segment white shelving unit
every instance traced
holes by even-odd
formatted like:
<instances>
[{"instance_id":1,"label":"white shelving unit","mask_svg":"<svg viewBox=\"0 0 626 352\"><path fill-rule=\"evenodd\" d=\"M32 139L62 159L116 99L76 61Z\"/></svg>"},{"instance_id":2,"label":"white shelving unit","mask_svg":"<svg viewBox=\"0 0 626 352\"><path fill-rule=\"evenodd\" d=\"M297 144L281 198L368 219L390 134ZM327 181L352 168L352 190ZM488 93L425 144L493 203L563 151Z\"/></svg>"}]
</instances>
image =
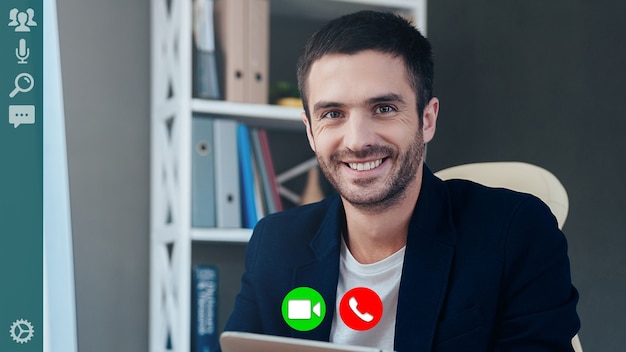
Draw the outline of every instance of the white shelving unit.
<instances>
[{"instance_id":1,"label":"white shelving unit","mask_svg":"<svg viewBox=\"0 0 626 352\"><path fill-rule=\"evenodd\" d=\"M303 130L299 109L268 105L250 104L194 99L192 93L192 0L151 0L151 74L152 78L151 103L151 176L150 348L151 352L175 351L190 352L190 326L192 249L196 246L231 245L244 247L251 235L250 229L219 229L191 228L191 155L190 150L192 113L204 113L230 117L251 125L290 130ZM426 28L426 0L271 0L271 18L296 18L321 23L344 14L365 9L389 10L404 13L414 18L418 28L424 33ZM297 45L302 46L307 38L297 38ZM211 258L202 258L206 262L211 263ZM292 65L295 77L295 60ZM220 297L219 302L228 301ZM270 59L275 58L273 50Z\"/></svg>"}]
</instances>

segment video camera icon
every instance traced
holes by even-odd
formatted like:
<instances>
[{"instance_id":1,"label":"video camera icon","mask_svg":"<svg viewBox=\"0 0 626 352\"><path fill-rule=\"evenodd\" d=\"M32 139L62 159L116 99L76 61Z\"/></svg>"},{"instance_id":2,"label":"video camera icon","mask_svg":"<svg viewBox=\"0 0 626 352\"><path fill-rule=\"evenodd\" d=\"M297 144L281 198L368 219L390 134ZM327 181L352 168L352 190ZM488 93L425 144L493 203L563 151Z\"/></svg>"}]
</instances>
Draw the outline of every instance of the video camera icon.
<instances>
[{"instance_id":1,"label":"video camera icon","mask_svg":"<svg viewBox=\"0 0 626 352\"><path fill-rule=\"evenodd\" d=\"M282 312L283 318L288 325L292 328L299 331L308 331L314 329L321 324L326 313L326 306L323 297L315 290L309 287L297 287L288 293L283 300L282 305Z\"/></svg>"},{"instance_id":2,"label":"video camera icon","mask_svg":"<svg viewBox=\"0 0 626 352\"><path fill-rule=\"evenodd\" d=\"M312 314L318 317L321 317L321 302L316 303L313 307L311 307L313 303L309 300L288 300L288 319L297 320L307 320L312 318Z\"/></svg>"}]
</instances>

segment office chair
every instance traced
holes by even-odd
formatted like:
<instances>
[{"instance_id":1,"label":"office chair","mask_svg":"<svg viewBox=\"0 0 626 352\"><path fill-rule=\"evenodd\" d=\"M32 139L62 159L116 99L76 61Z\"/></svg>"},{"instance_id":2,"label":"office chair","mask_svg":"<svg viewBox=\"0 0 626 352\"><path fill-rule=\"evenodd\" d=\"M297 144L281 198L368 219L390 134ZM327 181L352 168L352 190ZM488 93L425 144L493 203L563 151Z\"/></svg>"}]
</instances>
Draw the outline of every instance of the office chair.
<instances>
[{"instance_id":1,"label":"office chair","mask_svg":"<svg viewBox=\"0 0 626 352\"><path fill-rule=\"evenodd\" d=\"M436 176L443 180L454 179L465 179L491 187L501 187L534 195L543 201L550 209L557 220L558 225L561 230L568 214L569 204L567 193L563 185L552 173L538 166L521 162L485 162L483 163L472 163L446 168L435 173ZM575 335L571 342L575 352L583 352L579 337Z\"/></svg>"}]
</instances>

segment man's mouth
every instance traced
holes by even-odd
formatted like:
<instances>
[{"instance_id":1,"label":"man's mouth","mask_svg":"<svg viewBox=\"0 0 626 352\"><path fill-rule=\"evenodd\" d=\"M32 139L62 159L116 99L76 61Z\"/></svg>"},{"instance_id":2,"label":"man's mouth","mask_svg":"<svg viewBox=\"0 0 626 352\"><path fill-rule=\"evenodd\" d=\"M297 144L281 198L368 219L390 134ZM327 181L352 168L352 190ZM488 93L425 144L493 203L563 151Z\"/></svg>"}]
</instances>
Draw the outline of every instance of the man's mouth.
<instances>
[{"instance_id":1,"label":"man's mouth","mask_svg":"<svg viewBox=\"0 0 626 352\"><path fill-rule=\"evenodd\" d=\"M346 163L351 169L358 171L366 171L374 169L381 165L386 158L376 160L367 162L359 163L354 162Z\"/></svg>"}]
</instances>

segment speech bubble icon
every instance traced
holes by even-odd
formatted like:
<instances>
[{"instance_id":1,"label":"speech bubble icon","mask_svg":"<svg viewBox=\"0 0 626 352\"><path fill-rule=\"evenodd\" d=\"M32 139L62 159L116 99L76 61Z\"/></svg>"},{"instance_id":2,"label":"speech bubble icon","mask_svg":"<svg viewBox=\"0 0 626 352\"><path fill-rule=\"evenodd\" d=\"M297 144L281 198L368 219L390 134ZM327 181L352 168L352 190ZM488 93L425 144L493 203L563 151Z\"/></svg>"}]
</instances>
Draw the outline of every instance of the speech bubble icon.
<instances>
[{"instance_id":1,"label":"speech bubble icon","mask_svg":"<svg viewBox=\"0 0 626 352\"><path fill-rule=\"evenodd\" d=\"M22 124L35 124L35 105L9 105L9 123L14 125L14 129L15 128Z\"/></svg>"}]
</instances>

